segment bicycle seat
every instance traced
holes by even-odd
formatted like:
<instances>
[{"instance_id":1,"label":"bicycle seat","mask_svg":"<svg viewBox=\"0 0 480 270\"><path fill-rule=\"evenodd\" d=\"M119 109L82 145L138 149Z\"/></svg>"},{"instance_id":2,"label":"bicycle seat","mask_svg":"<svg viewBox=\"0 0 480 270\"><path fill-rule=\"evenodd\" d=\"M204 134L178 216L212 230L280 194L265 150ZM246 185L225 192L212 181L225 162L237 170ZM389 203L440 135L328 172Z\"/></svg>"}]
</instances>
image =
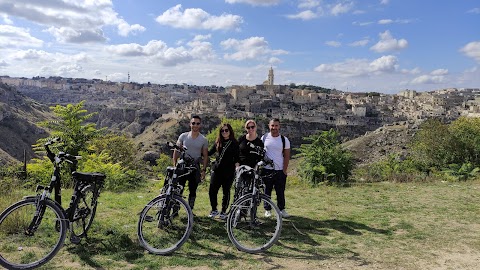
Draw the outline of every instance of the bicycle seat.
<instances>
[{"instance_id":1,"label":"bicycle seat","mask_svg":"<svg viewBox=\"0 0 480 270\"><path fill-rule=\"evenodd\" d=\"M106 178L106 174L96 172L94 173L76 172L73 172L72 175L75 179L83 181L102 181Z\"/></svg>"}]
</instances>

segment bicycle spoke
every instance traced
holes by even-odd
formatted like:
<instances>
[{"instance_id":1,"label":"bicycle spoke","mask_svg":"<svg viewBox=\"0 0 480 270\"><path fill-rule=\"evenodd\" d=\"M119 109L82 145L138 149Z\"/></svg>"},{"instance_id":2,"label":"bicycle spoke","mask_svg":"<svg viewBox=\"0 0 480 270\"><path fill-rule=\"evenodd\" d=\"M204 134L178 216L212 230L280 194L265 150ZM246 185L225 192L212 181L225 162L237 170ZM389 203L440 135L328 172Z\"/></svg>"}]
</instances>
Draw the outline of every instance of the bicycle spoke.
<instances>
[{"instance_id":1,"label":"bicycle spoke","mask_svg":"<svg viewBox=\"0 0 480 270\"><path fill-rule=\"evenodd\" d=\"M31 223L36 210L35 199L29 199L19 202L6 209L0 216L0 247L1 253L0 260L0 264L8 268L17 268L36 267L43 264L52 258L63 244L66 231L66 222L64 217L58 213L60 211L58 207L54 206L52 202L46 203L42 218L37 220L41 223L35 225L36 229L26 233L27 228Z\"/></svg>"},{"instance_id":2,"label":"bicycle spoke","mask_svg":"<svg viewBox=\"0 0 480 270\"><path fill-rule=\"evenodd\" d=\"M282 225L282 219L278 209L273 202L264 195L260 195L261 203L254 203L253 196L248 196L235 202L229 215L227 221L227 231L230 239L238 249L246 252L253 253L264 251L273 245L278 239ZM264 217L264 204L272 209L270 217Z\"/></svg>"},{"instance_id":3,"label":"bicycle spoke","mask_svg":"<svg viewBox=\"0 0 480 270\"><path fill-rule=\"evenodd\" d=\"M142 211L138 225L138 234L141 244L149 251L156 254L168 254L178 249L188 238L191 232L193 225L193 215L189 206L181 197L174 196L168 204L166 201L167 196L161 195L155 199L148 205Z\"/></svg>"}]
</instances>

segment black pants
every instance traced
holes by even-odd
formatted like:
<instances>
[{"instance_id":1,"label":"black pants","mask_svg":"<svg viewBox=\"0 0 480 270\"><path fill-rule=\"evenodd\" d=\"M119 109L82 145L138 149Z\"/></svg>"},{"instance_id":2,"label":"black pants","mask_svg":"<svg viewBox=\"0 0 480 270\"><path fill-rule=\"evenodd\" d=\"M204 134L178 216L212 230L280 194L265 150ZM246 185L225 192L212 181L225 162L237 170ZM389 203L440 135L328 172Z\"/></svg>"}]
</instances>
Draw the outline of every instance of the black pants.
<instances>
[{"instance_id":1,"label":"black pants","mask_svg":"<svg viewBox=\"0 0 480 270\"><path fill-rule=\"evenodd\" d=\"M220 187L222 187L223 194L222 201L222 207L221 212L226 213L230 202L230 192L234 179L234 169L226 171L217 169L217 171L213 172L212 171L209 189L209 195L212 211L217 209L218 202L217 197Z\"/></svg>"},{"instance_id":2,"label":"black pants","mask_svg":"<svg viewBox=\"0 0 480 270\"><path fill-rule=\"evenodd\" d=\"M178 180L179 184L183 186L185 190L186 181L187 182L188 181L189 194L188 199L189 206L190 206L192 210L193 210L195 202L197 188L201 180L200 175L200 171L198 168L195 172L179 178Z\"/></svg>"},{"instance_id":3,"label":"black pants","mask_svg":"<svg viewBox=\"0 0 480 270\"><path fill-rule=\"evenodd\" d=\"M275 190L277 198L277 205L281 211L282 210L285 209L285 196L286 180L287 176L284 174L283 170L270 170L264 169L264 175L263 179L265 184L265 194L271 197L273 188ZM265 209L267 210L271 210L269 206L266 206Z\"/></svg>"}]
</instances>

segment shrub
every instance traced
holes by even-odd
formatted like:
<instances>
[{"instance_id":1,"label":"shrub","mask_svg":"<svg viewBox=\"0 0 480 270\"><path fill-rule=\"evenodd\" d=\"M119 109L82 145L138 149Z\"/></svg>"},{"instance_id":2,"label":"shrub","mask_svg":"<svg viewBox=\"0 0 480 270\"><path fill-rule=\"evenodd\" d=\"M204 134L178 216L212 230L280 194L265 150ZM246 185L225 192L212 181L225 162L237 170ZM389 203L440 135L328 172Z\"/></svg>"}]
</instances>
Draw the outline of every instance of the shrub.
<instances>
[{"instance_id":1,"label":"shrub","mask_svg":"<svg viewBox=\"0 0 480 270\"><path fill-rule=\"evenodd\" d=\"M354 169L352 178L358 182L381 182L385 181L396 182L405 182L424 181L427 175L417 169L415 162L410 159L403 159L398 155L394 154L388 156L387 159Z\"/></svg>"},{"instance_id":2,"label":"shrub","mask_svg":"<svg viewBox=\"0 0 480 270\"><path fill-rule=\"evenodd\" d=\"M120 163L114 163L110 161L110 157L107 153L103 153L99 155L96 154L84 155L86 157L84 161L79 163L79 171L92 172L100 172L106 175L105 185L105 189L113 191L122 191L134 188L143 183L145 178L135 170L122 167Z\"/></svg>"}]
</instances>

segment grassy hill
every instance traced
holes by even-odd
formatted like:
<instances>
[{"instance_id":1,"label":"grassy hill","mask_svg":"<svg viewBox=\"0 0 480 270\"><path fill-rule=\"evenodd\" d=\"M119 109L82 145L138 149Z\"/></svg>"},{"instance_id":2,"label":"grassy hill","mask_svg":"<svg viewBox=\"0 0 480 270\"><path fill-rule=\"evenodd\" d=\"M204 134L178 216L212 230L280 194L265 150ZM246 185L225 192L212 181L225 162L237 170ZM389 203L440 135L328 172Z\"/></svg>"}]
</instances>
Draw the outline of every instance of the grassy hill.
<instances>
[{"instance_id":1,"label":"grassy hill","mask_svg":"<svg viewBox=\"0 0 480 270\"><path fill-rule=\"evenodd\" d=\"M382 183L356 185L349 187L324 186L317 188L310 188L302 185L288 186L286 194L287 208L292 217L285 220L280 241L264 254L252 255L237 251L228 239L224 223L217 219L213 220L206 217L210 210L208 199L208 183L203 183L199 188L195 213L197 215L191 237L179 251L170 256L158 256L146 253L138 244L136 233L138 214L146 203L158 193L162 181L154 181L131 192L119 193L105 192L101 195L97 215L88 240L83 240L79 246L67 242L58 255L42 269L350 269L402 269L407 270L428 269L477 269L480 264L480 239L478 235L480 220L480 179L468 182ZM24 194L15 194L10 200L18 199ZM63 198L68 198L69 192L65 190ZM65 199L64 206L69 202Z\"/></svg>"}]
</instances>

